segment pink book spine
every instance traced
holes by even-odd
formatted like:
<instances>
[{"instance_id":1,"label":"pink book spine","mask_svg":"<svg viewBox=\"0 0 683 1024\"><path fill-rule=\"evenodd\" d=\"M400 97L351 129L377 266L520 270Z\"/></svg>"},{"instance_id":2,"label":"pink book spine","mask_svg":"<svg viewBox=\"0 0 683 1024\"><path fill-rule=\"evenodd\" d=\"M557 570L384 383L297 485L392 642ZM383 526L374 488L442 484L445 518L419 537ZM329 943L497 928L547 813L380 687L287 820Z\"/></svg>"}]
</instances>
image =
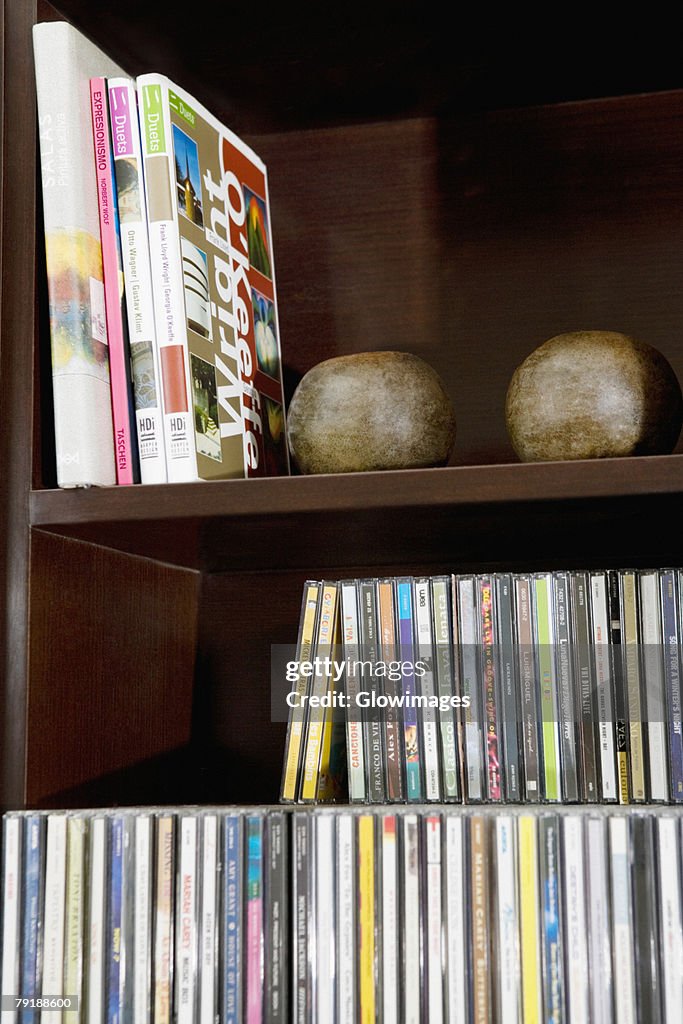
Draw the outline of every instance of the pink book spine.
<instances>
[{"instance_id":1,"label":"pink book spine","mask_svg":"<svg viewBox=\"0 0 683 1024\"><path fill-rule=\"evenodd\" d=\"M109 127L107 96L107 83L104 77L90 78L90 89L102 254L112 405L117 484L138 483L136 430L132 404L127 336L127 322L125 318L118 222Z\"/></svg>"}]
</instances>

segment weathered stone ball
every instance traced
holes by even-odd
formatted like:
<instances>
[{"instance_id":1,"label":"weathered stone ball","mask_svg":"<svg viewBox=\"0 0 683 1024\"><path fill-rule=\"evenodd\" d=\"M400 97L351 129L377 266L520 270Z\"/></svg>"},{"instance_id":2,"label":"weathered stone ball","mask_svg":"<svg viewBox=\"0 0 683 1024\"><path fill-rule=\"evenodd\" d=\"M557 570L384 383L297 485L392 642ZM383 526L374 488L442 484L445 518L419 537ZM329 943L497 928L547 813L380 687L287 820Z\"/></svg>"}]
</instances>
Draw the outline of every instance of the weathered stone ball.
<instances>
[{"instance_id":1,"label":"weathered stone ball","mask_svg":"<svg viewBox=\"0 0 683 1024\"><path fill-rule=\"evenodd\" d=\"M447 462L454 444L456 427L453 408L440 377L430 365L415 355L399 352L381 351L355 354L328 359L316 365L302 378L291 400L287 419L288 441L293 460L303 474L338 473L443 465Z\"/></svg>"},{"instance_id":2,"label":"weathered stone ball","mask_svg":"<svg viewBox=\"0 0 683 1024\"><path fill-rule=\"evenodd\" d=\"M656 348L623 334L604 331L579 331L557 335L547 341L529 355L513 374L506 396L506 425L514 450L522 461L567 460L670 453L676 445L683 420L683 402L680 385L670 364Z\"/></svg>"}]
</instances>

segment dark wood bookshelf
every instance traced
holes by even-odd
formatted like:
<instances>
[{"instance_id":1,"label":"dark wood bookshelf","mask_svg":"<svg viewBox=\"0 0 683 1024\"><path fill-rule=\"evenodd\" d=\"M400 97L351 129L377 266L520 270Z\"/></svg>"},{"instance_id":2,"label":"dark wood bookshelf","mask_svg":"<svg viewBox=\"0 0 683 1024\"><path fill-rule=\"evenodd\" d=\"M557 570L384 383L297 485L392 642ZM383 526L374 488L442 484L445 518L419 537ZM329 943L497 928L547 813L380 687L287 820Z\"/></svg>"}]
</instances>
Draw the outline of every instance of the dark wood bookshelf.
<instances>
[{"instance_id":1,"label":"dark wood bookshelf","mask_svg":"<svg viewBox=\"0 0 683 1024\"><path fill-rule=\"evenodd\" d=\"M468 25L444 52L443 25L417 9L352 5L336 12L286 5L256 46L248 18L232 18L226 6L199 0L200 40L189 42L186 25L130 2L4 0L2 7L2 271L0 377L4 429L0 437L0 575L0 801L4 807L277 800L285 728L270 721L270 644L293 642L303 583L308 576L460 569L682 564L683 441L672 456L519 465L504 430L504 399L511 372L535 346L561 331L593 327L624 331L660 348L683 381L683 75L678 58L635 37L605 51L595 39L580 60L524 42L515 50ZM55 489L43 243L37 165L32 23L66 17L133 74L158 69L176 80L248 140L268 164L283 358L289 395L308 368L331 355L386 348L414 351L438 369L452 397L459 427L452 465L441 469L66 492Z\"/></svg>"}]
</instances>

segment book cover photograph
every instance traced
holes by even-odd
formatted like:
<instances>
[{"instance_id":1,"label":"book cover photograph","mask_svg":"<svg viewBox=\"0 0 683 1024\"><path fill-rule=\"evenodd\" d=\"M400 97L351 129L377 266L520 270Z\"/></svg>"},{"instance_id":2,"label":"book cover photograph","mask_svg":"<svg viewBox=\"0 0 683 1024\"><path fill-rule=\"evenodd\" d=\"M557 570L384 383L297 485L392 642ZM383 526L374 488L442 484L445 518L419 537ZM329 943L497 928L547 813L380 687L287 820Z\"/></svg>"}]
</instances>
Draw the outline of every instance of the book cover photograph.
<instances>
[{"instance_id":1,"label":"book cover photograph","mask_svg":"<svg viewBox=\"0 0 683 1024\"><path fill-rule=\"evenodd\" d=\"M138 78L141 112L151 259L153 272L169 480L213 479L286 474L289 470L266 167L256 154L190 96L161 75L148 74Z\"/></svg>"}]
</instances>

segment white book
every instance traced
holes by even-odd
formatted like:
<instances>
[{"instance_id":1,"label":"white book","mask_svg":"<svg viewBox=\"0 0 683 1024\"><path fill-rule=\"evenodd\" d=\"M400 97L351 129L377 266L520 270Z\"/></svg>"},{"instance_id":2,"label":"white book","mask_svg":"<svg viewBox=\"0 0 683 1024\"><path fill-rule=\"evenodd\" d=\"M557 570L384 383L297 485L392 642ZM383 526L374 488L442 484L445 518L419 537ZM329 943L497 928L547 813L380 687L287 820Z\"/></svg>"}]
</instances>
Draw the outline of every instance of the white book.
<instances>
[{"instance_id":1,"label":"white book","mask_svg":"<svg viewBox=\"0 0 683 1024\"><path fill-rule=\"evenodd\" d=\"M591 1024L612 1024L613 1019L612 1008L612 952L609 881L605 818L588 818L586 825L586 843L588 874L587 896L588 914Z\"/></svg>"},{"instance_id":2,"label":"white book","mask_svg":"<svg viewBox=\"0 0 683 1024\"><path fill-rule=\"evenodd\" d=\"M207 814L202 818L201 885L200 960L199 995L199 1024L215 1024L218 1005L218 974L217 944L218 890L217 886L218 858L218 817L214 814Z\"/></svg>"},{"instance_id":3,"label":"white book","mask_svg":"<svg viewBox=\"0 0 683 1024\"><path fill-rule=\"evenodd\" d=\"M175 992L177 1024L195 1024L197 951L197 865L198 843L198 818L192 814L183 814L180 820L176 912L176 983Z\"/></svg>"},{"instance_id":4,"label":"white book","mask_svg":"<svg viewBox=\"0 0 683 1024\"><path fill-rule=\"evenodd\" d=\"M584 836L583 821L581 817L567 814L563 819L564 875L564 909L567 989L568 997L568 1024L590 1024L587 928L586 905L586 876L584 862Z\"/></svg>"},{"instance_id":5,"label":"white book","mask_svg":"<svg viewBox=\"0 0 683 1024\"><path fill-rule=\"evenodd\" d=\"M88 983L86 987L86 1012L83 1019L89 1024L102 1024L105 1001L105 938L106 916L106 870L107 820L101 816L97 816L91 820L89 837L88 874L88 891L87 895L88 907Z\"/></svg>"},{"instance_id":6,"label":"white book","mask_svg":"<svg viewBox=\"0 0 683 1024\"><path fill-rule=\"evenodd\" d=\"M659 587L659 573L655 570L639 572L641 638L643 655L642 664L644 683L645 714L648 742L650 790L649 799L654 802L667 802L669 797L669 780L667 747L666 700L662 651L662 635Z\"/></svg>"},{"instance_id":7,"label":"white book","mask_svg":"<svg viewBox=\"0 0 683 1024\"><path fill-rule=\"evenodd\" d=\"M142 153L135 83L131 78L111 77L107 81L114 167L120 227L120 237L128 327L141 483L164 483L167 479L159 364L152 288Z\"/></svg>"},{"instance_id":8,"label":"white book","mask_svg":"<svg viewBox=\"0 0 683 1024\"><path fill-rule=\"evenodd\" d=\"M403 913L402 927L403 947L403 977L404 993L403 1020L404 1024L421 1024L420 922L421 918L420 891L419 821L415 814L407 814L402 817L403 831L402 843Z\"/></svg>"},{"instance_id":9,"label":"white book","mask_svg":"<svg viewBox=\"0 0 683 1024\"><path fill-rule=\"evenodd\" d=\"M359 659L359 636L357 590L355 580L341 583L341 596L342 632L344 659L346 664L345 681L348 704L347 717L347 754L349 801L354 802L363 802L366 798L365 756L363 734L363 724L356 701L356 695L360 688L360 676L355 666Z\"/></svg>"},{"instance_id":10,"label":"white book","mask_svg":"<svg viewBox=\"0 0 683 1024\"><path fill-rule=\"evenodd\" d=\"M602 786L602 799L606 801L614 801L618 798L616 767L616 742L614 724L614 710L613 679L610 652L611 647L607 605L607 586L605 573L590 573L591 611L595 665L595 680L597 704L598 732Z\"/></svg>"},{"instance_id":11,"label":"white book","mask_svg":"<svg viewBox=\"0 0 683 1024\"><path fill-rule=\"evenodd\" d=\"M463 816L450 814L445 817L445 844L446 940L447 1000L449 1022L464 1021L468 1019L466 934L464 882Z\"/></svg>"},{"instance_id":12,"label":"white book","mask_svg":"<svg viewBox=\"0 0 683 1024\"><path fill-rule=\"evenodd\" d=\"M399 1024L399 1003L398 999L399 987L399 899L397 845L397 817L393 815L386 815L381 818L381 919L382 923L381 932L382 937L381 950L381 982L383 1017L383 1024Z\"/></svg>"},{"instance_id":13,"label":"white book","mask_svg":"<svg viewBox=\"0 0 683 1024\"><path fill-rule=\"evenodd\" d=\"M0 990L4 997L21 996L20 985L20 952L21 874L21 846L22 818L14 815L6 815L4 821L2 891L2 969L1 974L2 986ZM17 1017L17 1010L8 1007L3 1009L0 1018L1 1024L15 1024Z\"/></svg>"},{"instance_id":14,"label":"white book","mask_svg":"<svg viewBox=\"0 0 683 1024\"><path fill-rule=\"evenodd\" d=\"M357 947L355 937L355 905L356 881L354 868L355 862L354 818L351 814L340 813L336 818L336 868L335 909L337 921L337 952L336 959L337 981L337 1024L355 1024L356 978L355 960Z\"/></svg>"},{"instance_id":15,"label":"white book","mask_svg":"<svg viewBox=\"0 0 683 1024\"><path fill-rule=\"evenodd\" d=\"M44 916L42 998L60 998L63 994L65 935L66 858L67 850L67 816L62 813L52 813L48 815L47 828ZM41 1011L41 1024L61 1024L62 1010L52 1009Z\"/></svg>"},{"instance_id":16,"label":"white book","mask_svg":"<svg viewBox=\"0 0 683 1024\"><path fill-rule=\"evenodd\" d=\"M427 889L426 923L427 979L426 985L428 1017L430 1024L441 1024L444 1018L443 1005L442 932L443 923L442 916L441 818L435 815L428 815L425 820L426 885Z\"/></svg>"},{"instance_id":17,"label":"white book","mask_svg":"<svg viewBox=\"0 0 683 1024\"><path fill-rule=\"evenodd\" d=\"M414 595L416 626L416 652L417 656L415 669L416 691L430 701L436 694L434 672L434 657L432 627L431 591L429 579L416 579L414 583ZM424 775L425 797L428 802L438 802L441 796L438 721L437 711L435 707L426 706L421 710L424 749Z\"/></svg>"},{"instance_id":18,"label":"white book","mask_svg":"<svg viewBox=\"0 0 683 1024\"><path fill-rule=\"evenodd\" d=\"M153 817L145 813L135 816L134 845L135 852L134 863L134 948L135 954L134 973L133 1024L147 1024L151 1013L151 967L152 923L153 835Z\"/></svg>"},{"instance_id":19,"label":"white book","mask_svg":"<svg viewBox=\"0 0 683 1024\"><path fill-rule=\"evenodd\" d=\"M628 819L623 814L609 818L611 898L616 1024L636 1024L635 970L634 957L633 918L631 895Z\"/></svg>"},{"instance_id":20,"label":"white book","mask_svg":"<svg viewBox=\"0 0 683 1024\"><path fill-rule=\"evenodd\" d=\"M124 75L123 70L67 22L58 21L35 24L33 31L50 324L57 474L58 486L69 487L116 484L116 474L102 261L89 84L90 77Z\"/></svg>"},{"instance_id":21,"label":"white book","mask_svg":"<svg viewBox=\"0 0 683 1024\"><path fill-rule=\"evenodd\" d=\"M336 995L335 988L335 926L334 903L330 901L330 895L335 889L334 815L330 814L315 815L316 869L315 879L316 889L316 959L317 974L316 1007L315 1019L321 1024L334 1024Z\"/></svg>"},{"instance_id":22,"label":"white book","mask_svg":"<svg viewBox=\"0 0 683 1024\"><path fill-rule=\"evenodd\" d=\"M481 801L483 797L484 768L482 738L482 720L477 678L477 644L478 640L476 627L474 579L470 577L458 577L457 581L458 617L458 643L460 655L461 685L461 694L463 698L469 698L469 703L463 709L465 757L466 799L470 801Z\"/></svg>"},{"instance_id":23,"label":"white book","mask_svg":"<svg viewBox=\"0 0 683 1024\"><path fill-rule=\"evenodd\" d=\"M520 961L519 928L517 901L516 832L512 818L506 815L495 818L496 868L496 917L498 960L498 999L500 1010L500 1024L517 1024L520 1007Z\"/></svg>"},{"instance_id":24,"label":"white book","mask_svg":"<svg viewBox=\"0 0 683 1024\"><path fill-rule=\"evenodd\" d=\"M665 1022L679 1021L683 1002L683 922L681 914L681 847L678 840L683 841L683 836L679 836L679 822L677 817L662 816L657 821L659 892L660 942L662 969L662 986Z\"/></svg>"}]
</instances>

